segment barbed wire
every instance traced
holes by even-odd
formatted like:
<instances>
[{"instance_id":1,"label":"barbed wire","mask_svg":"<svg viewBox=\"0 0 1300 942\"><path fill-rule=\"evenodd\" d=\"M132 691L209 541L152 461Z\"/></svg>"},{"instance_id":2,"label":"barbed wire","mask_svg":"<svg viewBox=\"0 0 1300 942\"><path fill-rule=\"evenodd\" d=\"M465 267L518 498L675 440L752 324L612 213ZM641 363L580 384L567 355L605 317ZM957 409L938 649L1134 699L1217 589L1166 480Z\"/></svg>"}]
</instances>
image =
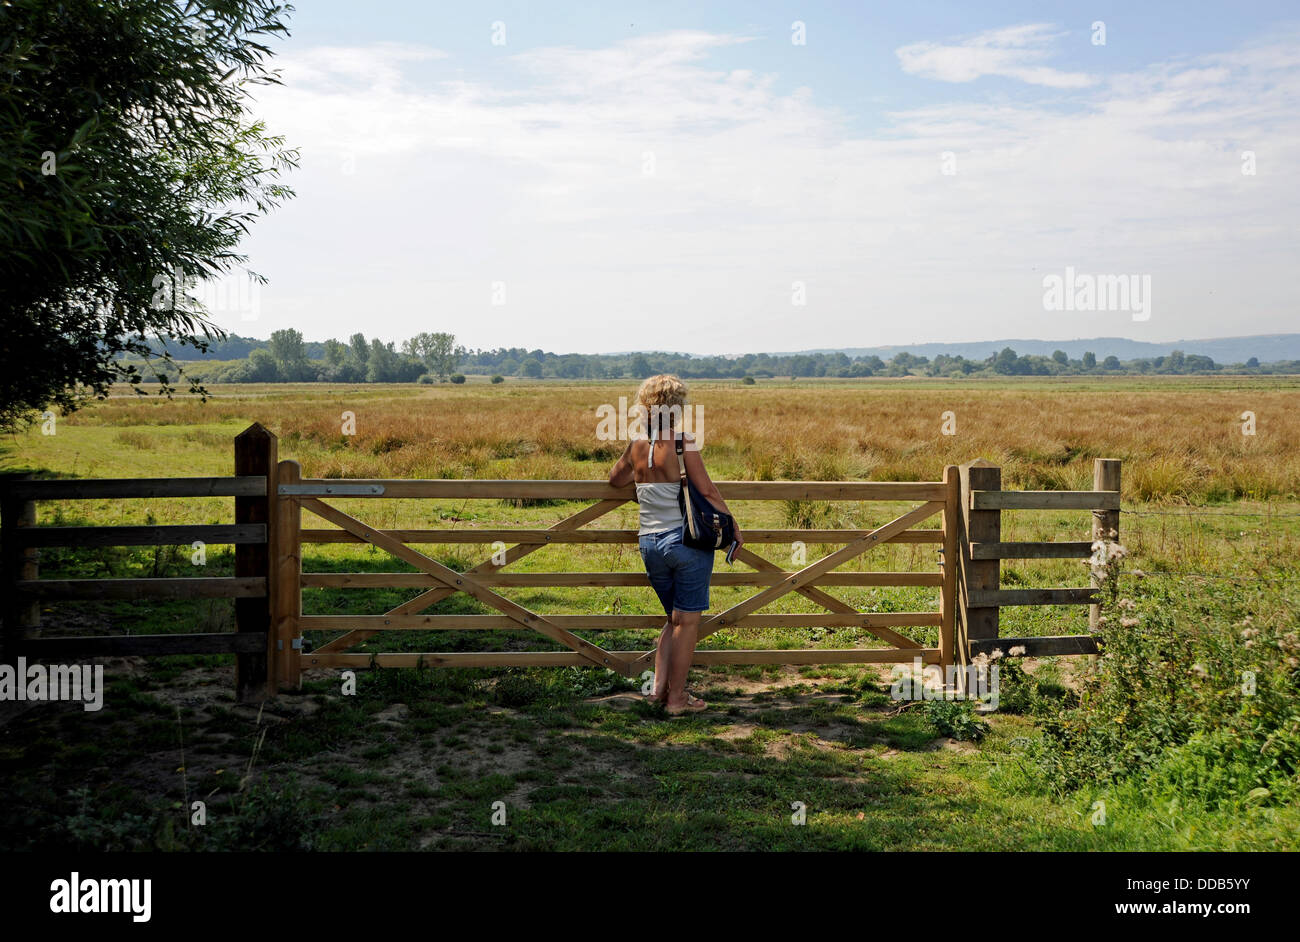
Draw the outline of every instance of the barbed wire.
<instances>
[{"instance_id":1,"label":"barbed wire","mask_svg":"<svg viewBox=\"0 0 1300 942\"><path fill-rule=\"evenodd\" d=\"M1180 517L1193 516L1255 517L1269 518L1276 517L1300 517L1300 512L1262 511L1226 511L1204 510L1199 509L1212 505L1187 505L1187 507L1176 511L1162 511L1140 510L1122 507L1120 513L1138 516L1176 516Z\"/></svg>"},{"instance_id":2,"label":"barbed wire","mask_svg":"<svg viewBox=\"0 0 1300 942\"><path fill-rule=\"evenodd\" d=\"M1121 578L1127 577L1137 579L1153 576L1180 577L1191 577L1224 581L1259 583L1263 577L1257 574L1241 575L1229 575L1188 570L1151 570L1138 567L1139 576L1132 570L1122 573ZM1272 573L1275 577L1282 569Z\"/></svg>"}]
</instances>

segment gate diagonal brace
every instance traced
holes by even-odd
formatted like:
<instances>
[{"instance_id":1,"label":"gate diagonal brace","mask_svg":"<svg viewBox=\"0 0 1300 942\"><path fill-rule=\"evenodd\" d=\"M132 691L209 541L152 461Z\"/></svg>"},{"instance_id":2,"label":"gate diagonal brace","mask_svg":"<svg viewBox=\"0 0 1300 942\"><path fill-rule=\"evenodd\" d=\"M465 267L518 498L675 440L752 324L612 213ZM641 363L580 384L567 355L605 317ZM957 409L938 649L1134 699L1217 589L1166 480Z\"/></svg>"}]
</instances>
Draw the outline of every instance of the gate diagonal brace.
<instances>
[{"instance_id":1,"label":"gate diagonal brace","mask_svg":"<svg viewBox=\"0 0 1300 942\"><path fill-rule=\"evenodd\" d=\"M554 531L577 529L626 503L626 499L605 499L591 505L579 512L563 519L547 529ZM426 591L386 612L385 616L399 616L417 614L455 593L453 589L438 587ZM490 558L468 570L466 574L473 575L493 573L522 557L536 551L546 544L517 544L503 552L504 560L499 565ZM315 653L334 653L343 651L376 635L378 631L356 629L329 642L317 649Z\"/></svg>"},{"instance_id":2,"label":"gate diagonal brace","mask_svg":"<svg viewBox=\"0 0 1300 942\"><path fill-rule=\"evenodd\" d=\"M849 604L815 586L808 585L795 588L797 592L821 605L831 612L842 614L861 614ZM922 648L923 645L885 627L875 627L868 625L865 629L891 645L905 649ZM781 567L742 547L735 556L760 571L782 571Z\"/></svg>"},{"instance_id":3,"label":"gate diagonal brace","mask_svg":"<svg viewBox=\"0 0 1300 942\"><path fill-rule=\"evenodd\" d=\"M944 510L944 501L931 501L901 516L786 578L782 581L701 622L698 638L702 639L740 618L803 586L847 560L857 556L917 523ZM632 661L633 668L638 668L652 661L656 652L652 650L642 654Z\"/></svg>"},{"instance_id":4,"label":"gate diagonal brace","mask_svg":"<svg viewBox=\"0 0 1300 942\"><path fill-rule=\"evenodd\" d=\"M532 629L568 647L597 666L619 671L625 676L632 676L632 665L620 656L605 650L552 623L544 616L529 610L485 587L466 573L458 573L376 529L314 498L303 498L302 505L314 513L346 530L359 538L380 548L437 578L447 586L448 594L461 591L494 608L526 628Z\"/></svg>"}]
</instances>

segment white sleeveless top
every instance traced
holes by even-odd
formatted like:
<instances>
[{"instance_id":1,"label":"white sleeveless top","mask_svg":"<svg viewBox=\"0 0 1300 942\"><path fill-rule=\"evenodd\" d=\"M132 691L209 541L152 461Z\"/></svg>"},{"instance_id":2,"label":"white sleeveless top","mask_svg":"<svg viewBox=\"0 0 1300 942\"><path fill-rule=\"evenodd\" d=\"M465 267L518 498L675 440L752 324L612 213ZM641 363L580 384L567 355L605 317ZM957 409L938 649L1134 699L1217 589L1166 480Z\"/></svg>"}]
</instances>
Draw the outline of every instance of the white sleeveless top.
<instances>
[{"instance_id":1,"label":"white sleeveless top","mask_svg":"<svg viewBox=\"0 0 1300 942\"><path fill-rule=\"evenodd\" d=\"M678 493L681 485L676 482L656 482L654 483L636 483L636 490L639 507L640 526L638 535L661 532L682 527L682 513L678 503Z\"/></svg>"},{"instance_id":2,"label":"white sleeveless top","mask_svg":"<svg viewBox=\"0 0 1300 942\"><path fill-rule=\"evenodd\" d=\"M678 496L681 486L680 482L656 482L652 483L636 483L640 525L638 535L662 532L679 528L683 525L682 512L678 503ZM659 435L659 429L651 428L649 442L648 467L654 467L654 444ZM682 438L679 432L674 438Z\"/></svg>"}]
</instances>

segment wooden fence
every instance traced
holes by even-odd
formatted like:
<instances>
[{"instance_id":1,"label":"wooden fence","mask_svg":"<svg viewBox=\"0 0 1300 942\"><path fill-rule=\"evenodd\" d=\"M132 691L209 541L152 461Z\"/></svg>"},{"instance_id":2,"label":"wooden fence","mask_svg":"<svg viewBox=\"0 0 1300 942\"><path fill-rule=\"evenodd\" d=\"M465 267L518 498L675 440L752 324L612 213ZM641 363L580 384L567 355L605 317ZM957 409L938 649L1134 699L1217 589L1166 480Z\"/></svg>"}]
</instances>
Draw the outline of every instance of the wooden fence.
<instances>
[{"instance_id":1,"label":"wooden fence","mask_svg":"<svg viewBox=\"0 0 1300 942\"><path fill-rule=\"evenodd\" d=\"M1095 459L1093 491L1002 491L1000 468L981 460L960 467L962 513L958 519L961 558L958 567L958 613L956 650L959 662L979 654L1023 649L1023 656L1097 654L1096 631L1098 624L1097 579L1090 588L1001 588L1001 560L1006 559L1086 559L1094 555L1094 543L1101 540L1119 541L1120 463L1117 459ZM1091 540L1075 542L1002 542L1002 511L1007 510L1090 510L1093 516ZM1094 634L1004 638L999 635L1000 610L1005 607L1031 605L1072 605L1090 605L1089 622Z\"/></svg>"},{"instance_id":2,"label":"wooden fence","mask_svg":"<svg viewBox=\"0 0 1300 942\"><path fill-rule=\"evenodd\" d=\"M544 547L565 544L636 544L637 530L585 527L634 498L634 487L614 488L601 481L384 480L302 479L298 462L278 459L276 436L256 423L235 439L235 476L226 478L9 481L0 486L0 579L5 587L3 657L62 659L107 655L235 653L237 697L247 703L298 685L306 669L435 666L482 667L596 665L632 677L653 666L654 650L609 650L575 633L616 629L661 629L662 615L540 613L509 599L494 588L648 586L644 572L505 572L506 566ZM695 664L905 663L964 664L979 653L1021 645L1027 655L1095 653L1093 635L999 639L999 609L1027 604L1093 604L1095 588L1001 589L1000 559L1088 557L1093 543L1005 543L1000 540L1002 510L1042 508L1093 510L1095 535L1118 531L1119 462L1099 459L1093 492L1002 492L999 469L982 461L947 467L942 480L927 482L717 482L726 500L908 502L916 505L874 530L745 528L747 544L830 544L840 548L798 570L786 570L743 546L736 558L752 571L714 573L713 586L755 586L756 593L701 621L700 638L722 629L774 627L859 627L876 636L886 647L760 650L709 648L696 651ZM232 598L236 632L42 638L38 606L41 599ZM194 541L236 545L234 577L40 580L37 553L42 546L188 545ZM333 506L334 499L483 499L591 501L586 507L544 528L381 529ZM39 501L205 497L234 497L234 523L204 526L37 527L35 507ZM530 630L559 643L565 650L383 653L349 651L380 632L434 629ZM303 615L303 588L421 588L420 594L390 610L368 615ZM303 544L366 543L412 565L418 572L309 572L302 565ZM917 586L938 588L938 609L918 612L862 612L825 590L837 586ZM835 571L838 567L886 543L934 544L942 561L932 572ZM505 544L465 572L454 570L412 547L419 544ZM491 610L491 614L436 614L426 610L461 591ZM821 614L758 611L795 592L825 609ZM304 632L344 632L310 651L304 651ZM937 645L927 646L905 632L912 627L937 627ZM335 526L303 529L303 510ZM937 516L939 528L917 528Z\"/></svg>"}]
</instances>

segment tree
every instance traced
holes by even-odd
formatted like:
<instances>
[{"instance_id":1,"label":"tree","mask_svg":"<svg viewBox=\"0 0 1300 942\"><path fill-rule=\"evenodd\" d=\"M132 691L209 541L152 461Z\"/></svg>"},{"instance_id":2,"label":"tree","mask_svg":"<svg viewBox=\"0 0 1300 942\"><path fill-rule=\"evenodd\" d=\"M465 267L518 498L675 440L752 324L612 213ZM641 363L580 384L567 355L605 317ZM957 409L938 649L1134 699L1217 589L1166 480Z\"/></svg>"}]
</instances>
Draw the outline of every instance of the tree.
<instances>
[{"instance_id":1,"label":"tree","mask_svg":"<svg viewBox=\"0 0 1300 942\"><path fill-rule=\"evenodd\" d=\"M275 382L284 378L279 374L276 360L269 351L263 348L252 350L248 359L247 382Z\"/></svg>"},{"instance_id":2,"label":"tree","mask_svg":"<svg viewBox=\"0 0 1300 942\"><path fill-rule=\"evenodd\" d=\"M355 333L349 339L349 348L355 365L364 373L369 361L370 349L363 333Z\"/></svg>"},{"instance_id":3,"label":"tree","mask_svg":"<svg viewBox=\"0 0 1300 942\"><path fill-rule=\"evenodd\" d=\"M1053 361L1064 366L1068 365L1069 361L1068 355L1064 350L1057 349L1051 354Z\"/></svg>"},{"instance_id":4,"label":"tree","mask_svg":"<svg viewBox=\"0 0 1300 942\"><path fill-rule=\"evenodd\" d=\"M1019 372L1018 367L1018 357L1014 350L1010 347L1006 347L992 358L992 365L995 372L999 374L1009 375Z\"/></svg>"},{"instance_id":5,"label":"tree","mask_svg":"<svg viewBox=\"0 0 1300 942\"><path fill-rule=\"evenodd\" d=\"M290 328L276 331L271 334L269 342L269 351L275 362L277 370L281 378L286 381L301 381L307 378L310 368L301 332L295 329Z\"/></svg>"},{"instance_id":6,"label":"tree","mask_svg":"<svg viewBox=\"0 0 1300 942\"><path fill-rule=\"evenodd\" d=\"M366 375L366 381L373 383L394 382L397 378L397 354L394 343L390 342L386 344L377 339L370 343Z\"/></svg>"},{"instance_id":7,"label":"tree","mask_svg":"<svg viewBox=\"0 0 1300 942\"><path fill-rule=\"evenodd\" d=\"M542 363L536 358L530 356L523 361L520 367L520 375L532 378L540 378L542 375Z\"/></svg>"},{"instance_id":8,"label":"tree","mask_svg":"<svg viewBox=\"0 0 1300 942\"><path fill-rule=\"evenodd\" d=\"M0 427L11 427L49 404L68 412L92 397L104 398L116 381L138 386L147 375L165 379L174 347L191 346L203 352L209 340L226 336L187 288L199 280L228 274L247 262L236 248L255 220L294 194L279 179L298 156L254 119L248 105L253 86L279 81L267 68L267 37L285 33L285 8L272 0L227 0L209 7L166 0L120 0L112 3L9 0L0 6L0 180L0 321L5 325L0 355ZM164 380L159 391L171 395L173 386Z\"/></svg>"},{"instance_id":9,"label":"tree","mask_svg":"<svg viewBox=\"0 0 1300 942\"><path fill-rule=\"evenodd\" d=\"M630 367L633 378L640 379L644 379L653 374L653 368L646 357L638 353L633 359Z\"/></svg>"},{"instance_id":10,"label":"tree","mask_svg":"<svg viewBox=\"0 0 1300 942\"><path fill-rule=\"evenodd\" d=\"M324 342L324 355L327 365L331 367L338 367L342 366L346 359L348 350L346 346L335 339L331 338Z\"/></svg>"},{"instance_id":11,"label":"tree","mask_svg":"<svg viewBox=\"0 0 1300 942\"><path fill-rule=\"evenodd\" d=\"M429 333L425 332L416 335L403 343L403 350L409 355L417 357L422 360L430 372L445 381L466 354L465 348L456 346L454 335L447 333Z\"/></svg>"},{"instance_id":12,"label":"tree","mask_svg":"<svg viewBox=\"0 0 1300 942\"><path fill-rule=\"evenodd\" d=\"M1122 366L1121 362L1116 355L1109 355L1104 359L1102 366L1104 370L1120 370Z\"/></svg>"},{"instance_id":13,"label":"tree","mask_svg":"<svg viewBox=\"0 0 1300 942\"><path fill-rule=\"evenodd\" d=\"M1096 356L1094 352L1090 351L1086 351L1083 355L1082 360L1082 364L1085 369L1092 369L1096 367Z\"/></svg>"}]
</instances>

